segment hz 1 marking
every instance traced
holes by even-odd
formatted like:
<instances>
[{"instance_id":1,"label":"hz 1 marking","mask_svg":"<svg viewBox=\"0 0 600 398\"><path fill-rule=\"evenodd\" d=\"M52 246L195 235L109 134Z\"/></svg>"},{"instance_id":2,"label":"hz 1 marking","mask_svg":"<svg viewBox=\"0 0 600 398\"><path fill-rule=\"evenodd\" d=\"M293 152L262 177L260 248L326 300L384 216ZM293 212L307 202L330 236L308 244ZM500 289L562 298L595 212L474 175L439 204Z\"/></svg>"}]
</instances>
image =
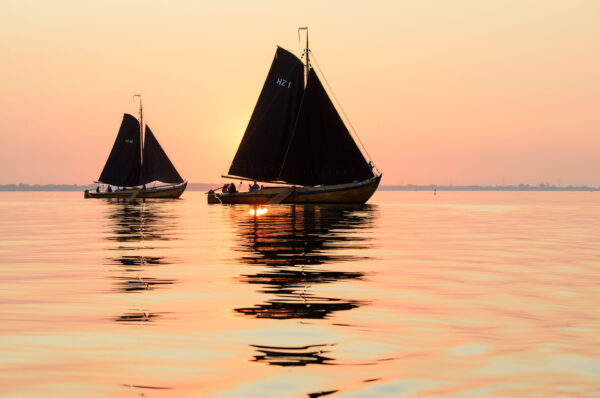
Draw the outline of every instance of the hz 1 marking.
<instances>
[{"instance_id":1,"label":"hz 1 marking","mask_svg":"<svg viewBox=\"0 0 600 398\"><path fill-rule=\"evenodd\" d=\"M277 84L283 87L290 88L292 83L291 81L287 81L286 79L281 78L277 78L276 84Z\"/></svg>"}]
</instances>

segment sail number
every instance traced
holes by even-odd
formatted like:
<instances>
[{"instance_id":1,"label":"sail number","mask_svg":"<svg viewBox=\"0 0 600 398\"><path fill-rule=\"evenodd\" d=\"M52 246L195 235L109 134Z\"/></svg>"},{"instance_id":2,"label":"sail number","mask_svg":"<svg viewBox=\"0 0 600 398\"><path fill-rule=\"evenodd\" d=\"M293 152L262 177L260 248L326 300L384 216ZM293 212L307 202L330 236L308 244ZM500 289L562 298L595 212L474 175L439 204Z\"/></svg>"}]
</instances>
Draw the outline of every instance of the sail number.
<instances>
[{"instance_id":1,"label":"sail number","mask_svg":"<svg viewBox=\"0 0 600 398\"><path fill-rule=\"evenodd\" d=\"M286 88L290 88L292 83L291 81L287 81L286 79L281 78L277 78L276 84L277 84L281 86Z\"/></svg>"},{"instance_id":2,"label":"sail number","mask_svg":"<svg viewBox=\"0 0 600 398\"><path fill-rule=\"evenodd\" d=\"M131 144L135 142L131 139L125 139L125 143Z\"/></svg>"}]
</instances>

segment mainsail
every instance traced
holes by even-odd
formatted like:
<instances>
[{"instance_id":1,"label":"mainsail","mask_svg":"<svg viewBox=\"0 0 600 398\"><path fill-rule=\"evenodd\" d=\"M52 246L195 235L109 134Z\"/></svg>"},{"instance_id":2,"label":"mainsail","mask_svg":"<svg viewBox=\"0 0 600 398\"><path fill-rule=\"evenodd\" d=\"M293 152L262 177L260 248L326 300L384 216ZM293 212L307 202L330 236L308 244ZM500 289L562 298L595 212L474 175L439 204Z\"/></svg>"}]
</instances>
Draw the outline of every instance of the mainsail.
<instances>
[{"instance_id":1,"label":"mainsail","mask_svg":"<svg viewBox=\"0 0 600 398\"><path fill-rule=\"evenodd\" d=\"M330 99L315 72L311 68L308 74L306 88L303 87L304 65L296 56L283 49L278 47L270 70L247 128L228 173L231 176L243 177L260 181L275 182L303 185L322 185L339 184L365 180L374 177L371 165L368 164Z\"/></svg>"},{"instance_id":2,"label":"mainsail","mask_svg":"<svg viewBox=\"0 0 600 398\"><path fill-rule=\"evenodd\" d=\"M123 120L113 147L98 181L107 184L125 187L139 186L154 181L159 181L169 183L180 183L184 181L177 171L148 126L146 125L143 149L143 163L142 165L140 138L140 124L134 116L128 114L124 114Z\"/></svg>"},{"instance_id":3,"label":"mainsail","mask_svg":"<svg viewBox=\"0 0 600 398\"><path fill-rule=\"evenodd\" d=\"M128 114L124 114L123 120L114 144L103 170L98 180L103 183L118 186L137 186L140 173L141 163L140 126L136 118Z\"/></svg>"},{"instance_id":4,"label":"mainsail","mask_svg":"<svg viewBox=\"0 0 600 398\"><path fill-rule=\"evenodd\" d=\"M290 135L296 119L304 89L304 65L295 55L283 49L278 47L268 75L237 152L229 170L228 175L264 181L277 181Z\"/></svg>"}]
</instances>

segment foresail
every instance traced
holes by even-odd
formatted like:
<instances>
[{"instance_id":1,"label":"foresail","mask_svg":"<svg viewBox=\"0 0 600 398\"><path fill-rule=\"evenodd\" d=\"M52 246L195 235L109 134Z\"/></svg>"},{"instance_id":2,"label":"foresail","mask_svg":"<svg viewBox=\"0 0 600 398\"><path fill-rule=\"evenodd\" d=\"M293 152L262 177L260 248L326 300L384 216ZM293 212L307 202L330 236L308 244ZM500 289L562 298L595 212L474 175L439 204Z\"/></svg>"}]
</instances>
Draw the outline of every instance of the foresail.
<instances>
[{"instance_id":1,"label":"foresail","mask_svg":"<svg viewBox=\"0 0 600 398\"><path fill-rule=\"evenodd\" d=\"M143 162L139 179L136 185L142 185L154 181L159 181L169 183L181 183L183 180L148 126L146 124L145 132L145 136L143 154Z\"/></svg>"},{"instance_id":2,"label":"foresail","mask_svg":"<svg viewBox=\"0 0 600 398\"><path fill-rule=\"evenodd\" d=\"M133 186L137 185L140 172L141 161L140 156L141 152L140 145L140 126L138 121L134 116L125 113L118 134L106 163L98 180L103 183L118 186Z\"/></svg>"},{"instance_id":3,"label":"foresail","mask_svg":"<svg viewBox=\"0 0 600 398\"><path fill-rule=\"evenodd\" d=\"M363 181L374 176L372 169L365 159L345 125L318 78L315 72L311 70L308 77L306 89L297 121L279 178L281 180L292 184L307 185L325 185L346 183L356 181Z\"/></svg>"},{"instance_id":4,"label":"foresail","mask_svg":"<svg viewBox=\"0 0 600 398\"><path fill-rule=\"evenodd\" d=\"M296 120L304 88L304 65L295 55L283 49L278 47L266 80L241 142L228 173L232 176L244 177L261 181L273 181L277 179L279 173L290 134Z\"/></svg>"}]
</instances>

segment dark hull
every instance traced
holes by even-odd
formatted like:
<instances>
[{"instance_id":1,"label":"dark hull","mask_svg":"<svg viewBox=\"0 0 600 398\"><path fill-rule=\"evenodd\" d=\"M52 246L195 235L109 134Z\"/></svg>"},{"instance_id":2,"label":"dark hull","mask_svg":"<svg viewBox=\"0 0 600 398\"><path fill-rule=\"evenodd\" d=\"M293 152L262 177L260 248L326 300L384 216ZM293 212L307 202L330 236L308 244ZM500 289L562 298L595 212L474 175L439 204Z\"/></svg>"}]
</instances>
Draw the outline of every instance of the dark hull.
<instances>
[{"instance_id":1,"label":"dark hull","mask_svg":"<svg viewBox=\"0 0 600 398\"><path fill-rule=\"evenodd\" d=\"M376 190L381 179L381 174L368 180L352 183L333 185L328 185L313 187L299 187L295 188L285 187L280 187L268 188L250 192L222 193L208 194L208 203L237 204L260 204L279 203L290 204L313 203L366 203ZM283 199L280 201L277 200L278 197Z\"/></svg>"},{"instance_id":2,"label":"dark hull","mask_svg":"<svg viewBox=\"0 0 600 398\"><path fill-rule=\"evenodd\" d=\"M84 194L84 198L118 198L125 199L148 198L179 198L186 188L187 186L187 181L176 185L153 187L145 189L127 189L119 191L107 192L98 192L85 190Z\"/></svg>"}]
</instances>

